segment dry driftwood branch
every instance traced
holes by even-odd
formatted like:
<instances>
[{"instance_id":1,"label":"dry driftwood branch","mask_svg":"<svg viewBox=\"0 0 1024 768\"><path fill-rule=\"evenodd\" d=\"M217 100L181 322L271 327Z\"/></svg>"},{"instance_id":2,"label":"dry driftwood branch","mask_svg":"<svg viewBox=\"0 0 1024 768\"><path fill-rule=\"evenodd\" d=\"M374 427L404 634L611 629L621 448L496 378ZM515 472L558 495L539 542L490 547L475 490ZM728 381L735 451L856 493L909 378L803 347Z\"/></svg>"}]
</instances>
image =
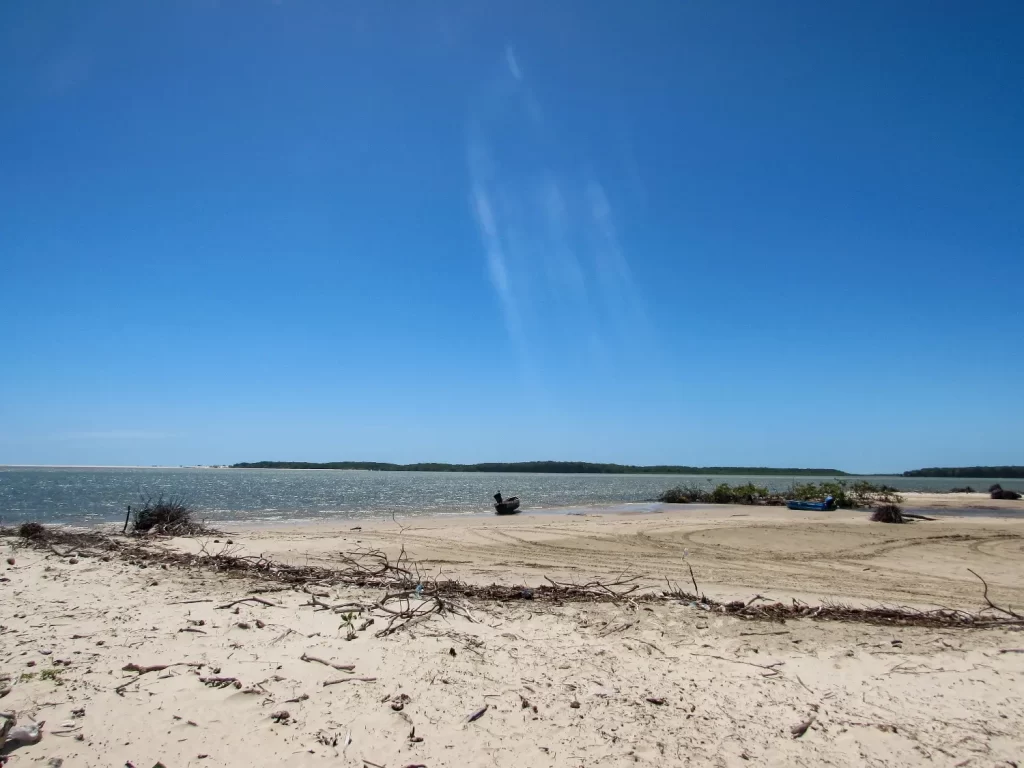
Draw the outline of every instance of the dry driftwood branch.
<instances>
[{"instance_id":1,"label":"dry driftwood branch","mask_svg":"<svg viewBox=\"0 0 1024 768\"><path fill-rule=\"evenodd\" d=\"M984 589L983 598L991 609L1009 616L1016 619L1024 620L1024 616L1015 612L1008 608L1002 608L991 601L988 596L988 585L984 578L973 570L969 568L967 570L982 582Z\"/></svg>"},{"instance_id":2,"label":"dry driftwood branch","mask_svg":"<svg viewBox=\"0 0 1024 768\"><path fill-rule=\"evenodd\" d=\"M123 671L136 672L135 676L117 686L114 690L117 694L121 695L127 687L135 682L142 676L148 673L160 671L176 666L202 667L204 663L198 662L179 662L175 663L150 665L146 666L133 663L126 664L122 669Z\"/></svg>"},{"instance_id":3,"label":"dry driftwood branch","mask_svg":"<svg viewBox=\"0 0 1024 768\"><path fill-rule=\"evenodd\" d=\"M139 676L152 672L161 671L174 666L180 666L203 667L203 662L177 662L175 663L150 665L146 666L133 663L126 664L122 669L124 671L130 671L138 673Z\"/></svg>"},{"instance_id":4,"label":"dry driftwood branch","mask_svg":"<svg viewBox=\"0 0 1024 768\"><path fill-rule=\"evenodd\" d=\"M772 677L779 674L777 667L784 665L784 662L776 662L766 665L735 659L731 659L726 657L710 654L693 653L689 655L712 658L728 662L740 664L760 668L767 671L762 675L768 677Z\"/></svg>"},{"instance_id":5,"label":"dry driftwood branch","mask_svg":"<svg viewBox=\"0 0 1024 768\"><path fill-rule=\"evenodd\" d=\"M839 603L827 602L817 606L812 606L794 599L790 606L780 602L766 603L769 598L759 595L747 601L736 600L727 602L721 602L686 592L670 585L670 589L664 593L664 597L688 603L701 603L705 609L713 612L745 618L782 622L788 619L807 618L822 620L851 621L885 625L918 626L960 628L1013 627L1024 625L1024 618L1004 609L996 609L1005 616L994 616L983 613L975 614L958 609L938 608L931 610L920 610L906 606L855 607ZM637 600L645 599L641 595Z\"/></svg>"},{"instance_id":6,"label":"dry driftwood branch","mask_svg":"<svg viewBox=\"0 0 1024 768\"><path fill-rule=\"evenodd\" d=\"M224 605L216 606L218 610L230 608L242 603L256 603L270 607L280 607L279 605L255 596L251 596L233 601Z\"/></svg>"},{"instance_id":7,"label":"dry driftwood branch","mask_svg":"<svg viewBox=\"0 0 1024 768\"><path fill-rule=\"evenodd\" d=\"M199 678L200 682L211 687L222 688L230 686L241 689L242 684L236 677L205 676Z\"/></svg>"},{"instance_id":8,"label":"dry driftwood branch","mask_svg":"<svg viewBox=\"0 0 1024 768\"><path fill-rule=\"evenodd\" d=\"M780 631L757 632L740 632L738 636L774 636L779 635L790 634L790 630L778 630Z\"/></svg>"},{"instance_id":9,"label":"dry driftwood branch","mask_svg":"<svg viewBox=\"0 0 1024 768\"><path fill-rule=\"evenodd\" d=\"M373 606L369 606L359 603L345 603L333 605L321 601L316 594L309 592L310 598L310 602L303 604L313 606L314 610L328 610L337 613L353 612L360 613L370 610Z\"/></svg>"},{"instance_id":10,"label":"dry driftwood branch","mask_svg":"<svg viewBox=\"0 0 1024 768\"><path fill-rule=\"evenodd\" d=\"M321 685L328 686L348 682L356 681L365 682L373 682L377 680L377 677L369 677L352 676L348 677L324 681Z\"/></svg>"},{"instance_id":11,"label":"dry driftwood branch","mask_svg":"<svg viewBox=\"0 0 1024 768\"><path fill-rule=\"evenodd\" d=\"M597 595L607 596L613 599L621 599L634 592L642 586L637 583L639 576L621 576L613 580L605 582L597 580L581 584L577 583L566 583L558 582L545 575L545 580L549 582L554 589L566 593L567 599L574 596ZM622 588L617 590L616 586Z\"/></svg>"},{"instance_id":12,"label":"dry driftwood branch","mask_svg":"<svg viewBox=\"0 0 1024 768\"><path fill-rule=\"evenodd\" d=\"M813 695L814 691L807 686L798 675L794 675L796 681L806 690Z\"/></svg>"},{"instance_id":13,"label":"dry driftwood branch","mask_svg":"<svg viewBox=\"0 0 1024 768\"><path fill-rule=\"evenodd\" d=\"M353 664L348 664L344 665L331 662L310 655L304 652L300 658L302 661L319 663L341 671L353 671L356 666Z\"/></svg>"},{"instance_id":14,"label":"dry driftwood branch","mask_svg":"<svg viewBox=\"0 0 1024 768\"><path fill-rule=\"evenodd\" d=\"M694 594L700 594L703 600L703 595L700 591L697 584L693 570L692 566L688 561L687 564L693 585L694 589Z\"/></svg>"}]
</instances>

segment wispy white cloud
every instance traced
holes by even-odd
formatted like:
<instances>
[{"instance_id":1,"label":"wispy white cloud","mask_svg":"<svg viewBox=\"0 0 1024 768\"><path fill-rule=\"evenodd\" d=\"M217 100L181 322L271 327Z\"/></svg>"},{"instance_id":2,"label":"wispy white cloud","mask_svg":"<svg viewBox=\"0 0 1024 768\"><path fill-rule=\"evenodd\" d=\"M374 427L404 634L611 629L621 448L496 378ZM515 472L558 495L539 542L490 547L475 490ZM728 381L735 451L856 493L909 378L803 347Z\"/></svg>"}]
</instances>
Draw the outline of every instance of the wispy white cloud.
<instances>
[{"instance_id":1,"label":"wispy white cloud","mask_svg":"<svg viewBox=\"0 0 1024 768\"><path fill-rule=\"evenodd\" d=\"M505 51L507 65L510 73L516 81L520 81L523 79L522 72L515 54L514 48L511 45L507 45Z\"/></svg>"},{"instance_id":2,"label":"wispy white cloud","mask_svg":"<svg viewBox=\"0 0 1024 768\"><path fill-rule=\"evenodd\" d=\"M469 149L469 161L471 180L471 202L485 252L490 280L501 304L507 331L517 344L521 343L521 326L508 270L505 247L488 187L489 180L487 148L478 140L472 140Z\"/></svg>"},{"instance_id":3,"label":"wispy white cloud","mask_svg":"<svg viewBox=\"0 0 1024 768\"><path fill-rule=\"evenodd\" d=\"M561 355L585 365L597 358L610 363L635 349L638 332L646 332L644 313L609 192L588 165L582 170L574 168L579 151L565 152L539 119L540 107L533 98L515 49L510 45L505 48L505 67L487 90L480 107L471 114L467 151L471 208L481 238L489 279L502 307L511 341L521 350L542 350L545 355Z\"/></svg>"}]
</instances>

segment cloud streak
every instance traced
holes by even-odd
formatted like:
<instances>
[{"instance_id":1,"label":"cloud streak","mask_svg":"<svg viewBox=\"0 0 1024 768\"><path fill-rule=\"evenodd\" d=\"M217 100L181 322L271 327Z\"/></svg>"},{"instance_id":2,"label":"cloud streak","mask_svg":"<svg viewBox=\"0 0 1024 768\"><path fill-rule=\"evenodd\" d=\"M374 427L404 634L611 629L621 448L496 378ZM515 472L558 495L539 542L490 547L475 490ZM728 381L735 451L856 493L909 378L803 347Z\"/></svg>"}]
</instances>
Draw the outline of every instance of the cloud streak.
<instances>
[{"instance_id":1,"label":"cloud streak","mask_svg":"<svg viewBox=\"0 0 1024 768\"><path fill-rule=\"evenodd\" d=\"M509 45L505 48L506 62L510 73L515 80L520 81L523 79L521 70L518 63L513 47Z\"/></svg>"},{"instance_id":2,"label":"cloud streak","mask_svg":"<svg viewBox=\"0 0 1024 768\"><path fill-rule=\"evenodd\" d=\"M480 234L486 258L489 278L501 304L505 324L508 334L519 347L523 345L521 324L509 275L505 247L488 187L490 183L487 170L487 149L481 142L477 140L470 143L469 158L471 181L471 204Z\"/></svg>"},{"instance_id":3,"label":"cloud streak","mask_svg":"<svg viewBox=\"0 0 1024 768\"><path fill-rule=\"evenodd\" d=\"M489 280L502 308L510 340L521 352L545 356L562 369L573 362L587 367L596 362L613 363L632 353L640 336L649 335L641 300L621 237L610 194L588 162L581 171L567 157L579 158L578 146L566 153L546 126L513 46L504 49L504 65L488 87L477 109L471 114L467 142L470 208L480 236Z\"/></svg>"}]
</instances>

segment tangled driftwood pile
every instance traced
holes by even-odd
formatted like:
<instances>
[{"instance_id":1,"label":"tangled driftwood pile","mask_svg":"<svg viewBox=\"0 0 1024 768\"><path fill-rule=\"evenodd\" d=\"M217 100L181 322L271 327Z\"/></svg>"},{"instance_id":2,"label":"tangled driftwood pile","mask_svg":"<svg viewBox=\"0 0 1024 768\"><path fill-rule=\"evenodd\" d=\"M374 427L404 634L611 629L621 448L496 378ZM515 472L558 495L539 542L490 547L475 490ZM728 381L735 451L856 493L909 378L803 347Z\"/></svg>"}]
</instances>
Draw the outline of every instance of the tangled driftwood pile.
<instances>
[{"instance_id":1,"label":"tangled driftwood pile","mask_svg":"<svg viewBox=\"0 0 1024 768\"><path fill-rule=\"evenodd\" d=\"M433 616L451 613L469 616L468 601L538 601L557 604L569 602L682 602L701 610L752 620L782 621L801 618L882 624L972 628L999 627L1024 627L1024 615L989 600L987 582L972 570L981 583L986 607L977 612L946 608L923 610L902 606L855 607L839 603L812 605L794 599L786 604L757 595L746 601L719 601L702 594L691 567L692 593L671 582L659 589L634 575L582 583L552 581L540 586L477 585L429 575L402 548L395 559L378 548L339 553L337 567L280 563L266 556L240 554L241 549L229 542L213 552L205 542L195 554L159 548L154 540L45 526L42 532L33 527L32 536L20 538L25 546L50 550L62 558L96 557L106 560L117 557L131 563L234 573L279 585L272 589L256 588L253 592L293 589L308 593L313 610L327 610L341 615L353 634L374 623L374 612L384 625L375 634L384 637ZM344 586L384 590L384 594L374 602L358 601L333 604L324 602L326 588ZM0 528L0 536L17 537L16 529Z\"/></svg>"}]
</instances>

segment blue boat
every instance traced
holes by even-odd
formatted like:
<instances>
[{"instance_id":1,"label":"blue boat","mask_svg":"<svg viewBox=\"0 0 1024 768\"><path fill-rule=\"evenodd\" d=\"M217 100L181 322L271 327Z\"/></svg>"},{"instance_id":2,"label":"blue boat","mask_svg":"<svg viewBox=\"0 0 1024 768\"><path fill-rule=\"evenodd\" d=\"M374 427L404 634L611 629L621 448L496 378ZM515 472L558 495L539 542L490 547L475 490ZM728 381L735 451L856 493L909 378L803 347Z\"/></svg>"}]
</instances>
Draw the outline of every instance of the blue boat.
<instances>
[{"instance_id":1,"label":"blue boat","mask_svg":"<svg viewBox=\"0 0 1024 768\"><path fill-rule=\"evenodd\" d=\"M786 502L787 507L792 510L825 511L833 511L837 509L834 499L830 494L821 502L790 500Z\"/></svg>"}]
</instances>

